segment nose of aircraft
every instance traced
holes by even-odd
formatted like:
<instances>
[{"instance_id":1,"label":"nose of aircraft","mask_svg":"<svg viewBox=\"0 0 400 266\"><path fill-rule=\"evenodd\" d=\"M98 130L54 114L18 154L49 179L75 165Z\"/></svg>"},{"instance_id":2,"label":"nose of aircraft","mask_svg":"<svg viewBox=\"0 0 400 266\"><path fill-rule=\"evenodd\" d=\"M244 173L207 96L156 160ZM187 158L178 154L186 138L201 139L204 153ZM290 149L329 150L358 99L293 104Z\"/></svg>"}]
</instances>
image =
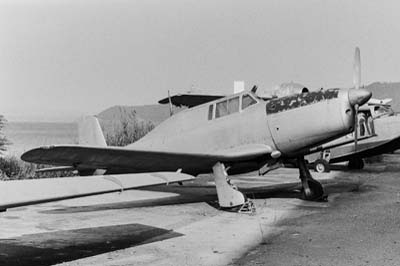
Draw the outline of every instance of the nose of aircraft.
<instances>
[{"instance_id":1,"label":"nose of aircraft","mask_svg":"<svg viewBox=\"0 0 400 266\"><path fill-rule=\"evenodd\" d=\"M364 104L371 98L372 94L371 92L364 89L350 89L348 93L348 95L349 101L351 106L355 106L357 104L360 106Z\"/></svg>"}]
</instances>

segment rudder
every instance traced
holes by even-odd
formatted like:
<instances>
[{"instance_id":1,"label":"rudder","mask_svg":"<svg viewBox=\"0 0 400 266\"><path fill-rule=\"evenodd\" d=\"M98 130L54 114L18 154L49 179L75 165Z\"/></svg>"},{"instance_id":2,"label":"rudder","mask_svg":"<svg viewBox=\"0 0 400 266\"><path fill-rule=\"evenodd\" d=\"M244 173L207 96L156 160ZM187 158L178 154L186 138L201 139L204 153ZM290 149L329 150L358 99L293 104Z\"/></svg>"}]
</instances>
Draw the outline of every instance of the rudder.
<instances>
[{"instance_id":1,"label":"rudder","mask_svg":"<svg viewBox=\"0 0 400 266\"><path fill-rule=\"evenodd\" d=\"M101 147L106 147L107 145L101 127L97 118L98 117L92 116L87 116L82 118L81 118L78 123L78 140L80 145L96 146Z\"/></svg>"}]
</instances>

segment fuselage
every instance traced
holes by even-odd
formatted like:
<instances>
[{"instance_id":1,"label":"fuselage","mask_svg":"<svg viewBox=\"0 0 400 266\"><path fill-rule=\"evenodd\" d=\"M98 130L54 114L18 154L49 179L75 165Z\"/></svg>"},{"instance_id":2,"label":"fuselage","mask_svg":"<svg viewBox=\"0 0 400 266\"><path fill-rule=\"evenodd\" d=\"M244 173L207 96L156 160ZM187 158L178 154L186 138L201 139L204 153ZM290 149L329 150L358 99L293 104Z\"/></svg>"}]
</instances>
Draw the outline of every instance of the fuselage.
<instances>
[{"instance_id":1,"label":"fuselage","mask_svg":"<svg viewBox=\"0 0 400 266\"><path fill-rule=\"evenodd\" d=\"M188 109L173 115L140 140L128 146L128 148L178 152L199 153L209 153L249 144L265 144L275 150L279 150L283 156L292 157L301 154L305 148L323 143L351 132L354 124L354 110L349 100L349 90L343 90L333 89L292 95L286 97L264 100L249 92L243 92L236 94Z\"/></svg>"}]
</instances>

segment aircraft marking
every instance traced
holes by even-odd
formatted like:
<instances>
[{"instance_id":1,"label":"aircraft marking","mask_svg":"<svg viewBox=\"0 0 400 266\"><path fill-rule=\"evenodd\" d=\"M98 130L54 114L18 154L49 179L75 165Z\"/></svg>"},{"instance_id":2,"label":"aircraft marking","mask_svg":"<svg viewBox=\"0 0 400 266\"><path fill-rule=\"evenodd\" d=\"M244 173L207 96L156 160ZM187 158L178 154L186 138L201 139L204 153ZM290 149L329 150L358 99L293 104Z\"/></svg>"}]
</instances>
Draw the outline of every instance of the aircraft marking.
<instances>
[{"instance_id":1,"label":"aircraft marking","mask_svg":"<svg viewBox=\"0 0 400 266\"><path fill-rule=\"evenodd\" d=\"M332 99L338 97L339 89L331 89L327 90L324 90L292 95L276 99L273 99L267 102L266 108L267 110L267 114L277 113L304 106L309 105L326 100Z\"/></svg>"}]
</instances>

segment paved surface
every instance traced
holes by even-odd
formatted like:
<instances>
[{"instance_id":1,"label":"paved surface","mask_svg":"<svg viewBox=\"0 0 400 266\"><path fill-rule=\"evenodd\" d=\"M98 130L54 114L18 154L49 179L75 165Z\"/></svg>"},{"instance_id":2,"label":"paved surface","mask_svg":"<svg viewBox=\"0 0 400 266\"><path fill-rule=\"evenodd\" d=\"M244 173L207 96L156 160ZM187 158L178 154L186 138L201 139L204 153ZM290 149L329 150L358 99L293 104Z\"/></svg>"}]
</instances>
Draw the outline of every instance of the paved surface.
<instances>
[{"instance_id":1,"label":"paved surface","mask_svg":"<svg viewBox=\"0 0 400 266\"><path fill-rule=\"evenodd\" d=\"M328 202L306 202L299 199L297 171L293 169L278 169L265 177L243 176L232 180L256 203L257 211L255 215L233 213L217 210L215 203L216 197L211 178L205 177L194 183L181 186L156 187L149 191L126 191L121 193L77 199L13 209L0 214L0 265L51 265L55 264L70 265L264 265L310 265L309 261L325 265L332 260L310 260L310 256L331 257L336 255L344 245L354 232L364 232L352 229L340 231L341 227L346 227L346 220L359 222L361 228L382 225L394 234L399 228L396 224L398 215L393 208L388 213L383 210L372 220L367 212L379 202L388 202L397 198L378 191L370 198L366 179L365 174L334 171L328 174L313 175L323 180L324 186L330 196ZM392 177L397 162L390 162L367 171L370 176L382 175L383 180L394 181L381 172L388 167ZM389 244L390 237L382 237L385 241L388 255L400 248ZM362 210L367 201L371 205L355 217L352 211L342 211L352 207ZM375 239L380 230L364 235L366 239ZM335 247L328 245L331 239L336 239ZM388 221L384 217L396 216ZM394 203L391 207L399 206Z\"/></svg>"},{"instance_id":2,"label":"paved surface","mask_svg":"<svg viewBox=\"0 0 400 266\"><path fill-rule=\"evenodd\" d=\"M332 195L334 199L325 206L312 207L302 206L292 213L292 217L280 221L278 226L280 233L268 239L264 245L260 245L250 251L240 259L230 265L283 265L287 266L294 265L400 265L400 154L385 156L384 162L368 165L365 170L346 174L342 173L343 178L360 179L360 186L351 191L339 193Z\"/></svg>"}]
</instances>

